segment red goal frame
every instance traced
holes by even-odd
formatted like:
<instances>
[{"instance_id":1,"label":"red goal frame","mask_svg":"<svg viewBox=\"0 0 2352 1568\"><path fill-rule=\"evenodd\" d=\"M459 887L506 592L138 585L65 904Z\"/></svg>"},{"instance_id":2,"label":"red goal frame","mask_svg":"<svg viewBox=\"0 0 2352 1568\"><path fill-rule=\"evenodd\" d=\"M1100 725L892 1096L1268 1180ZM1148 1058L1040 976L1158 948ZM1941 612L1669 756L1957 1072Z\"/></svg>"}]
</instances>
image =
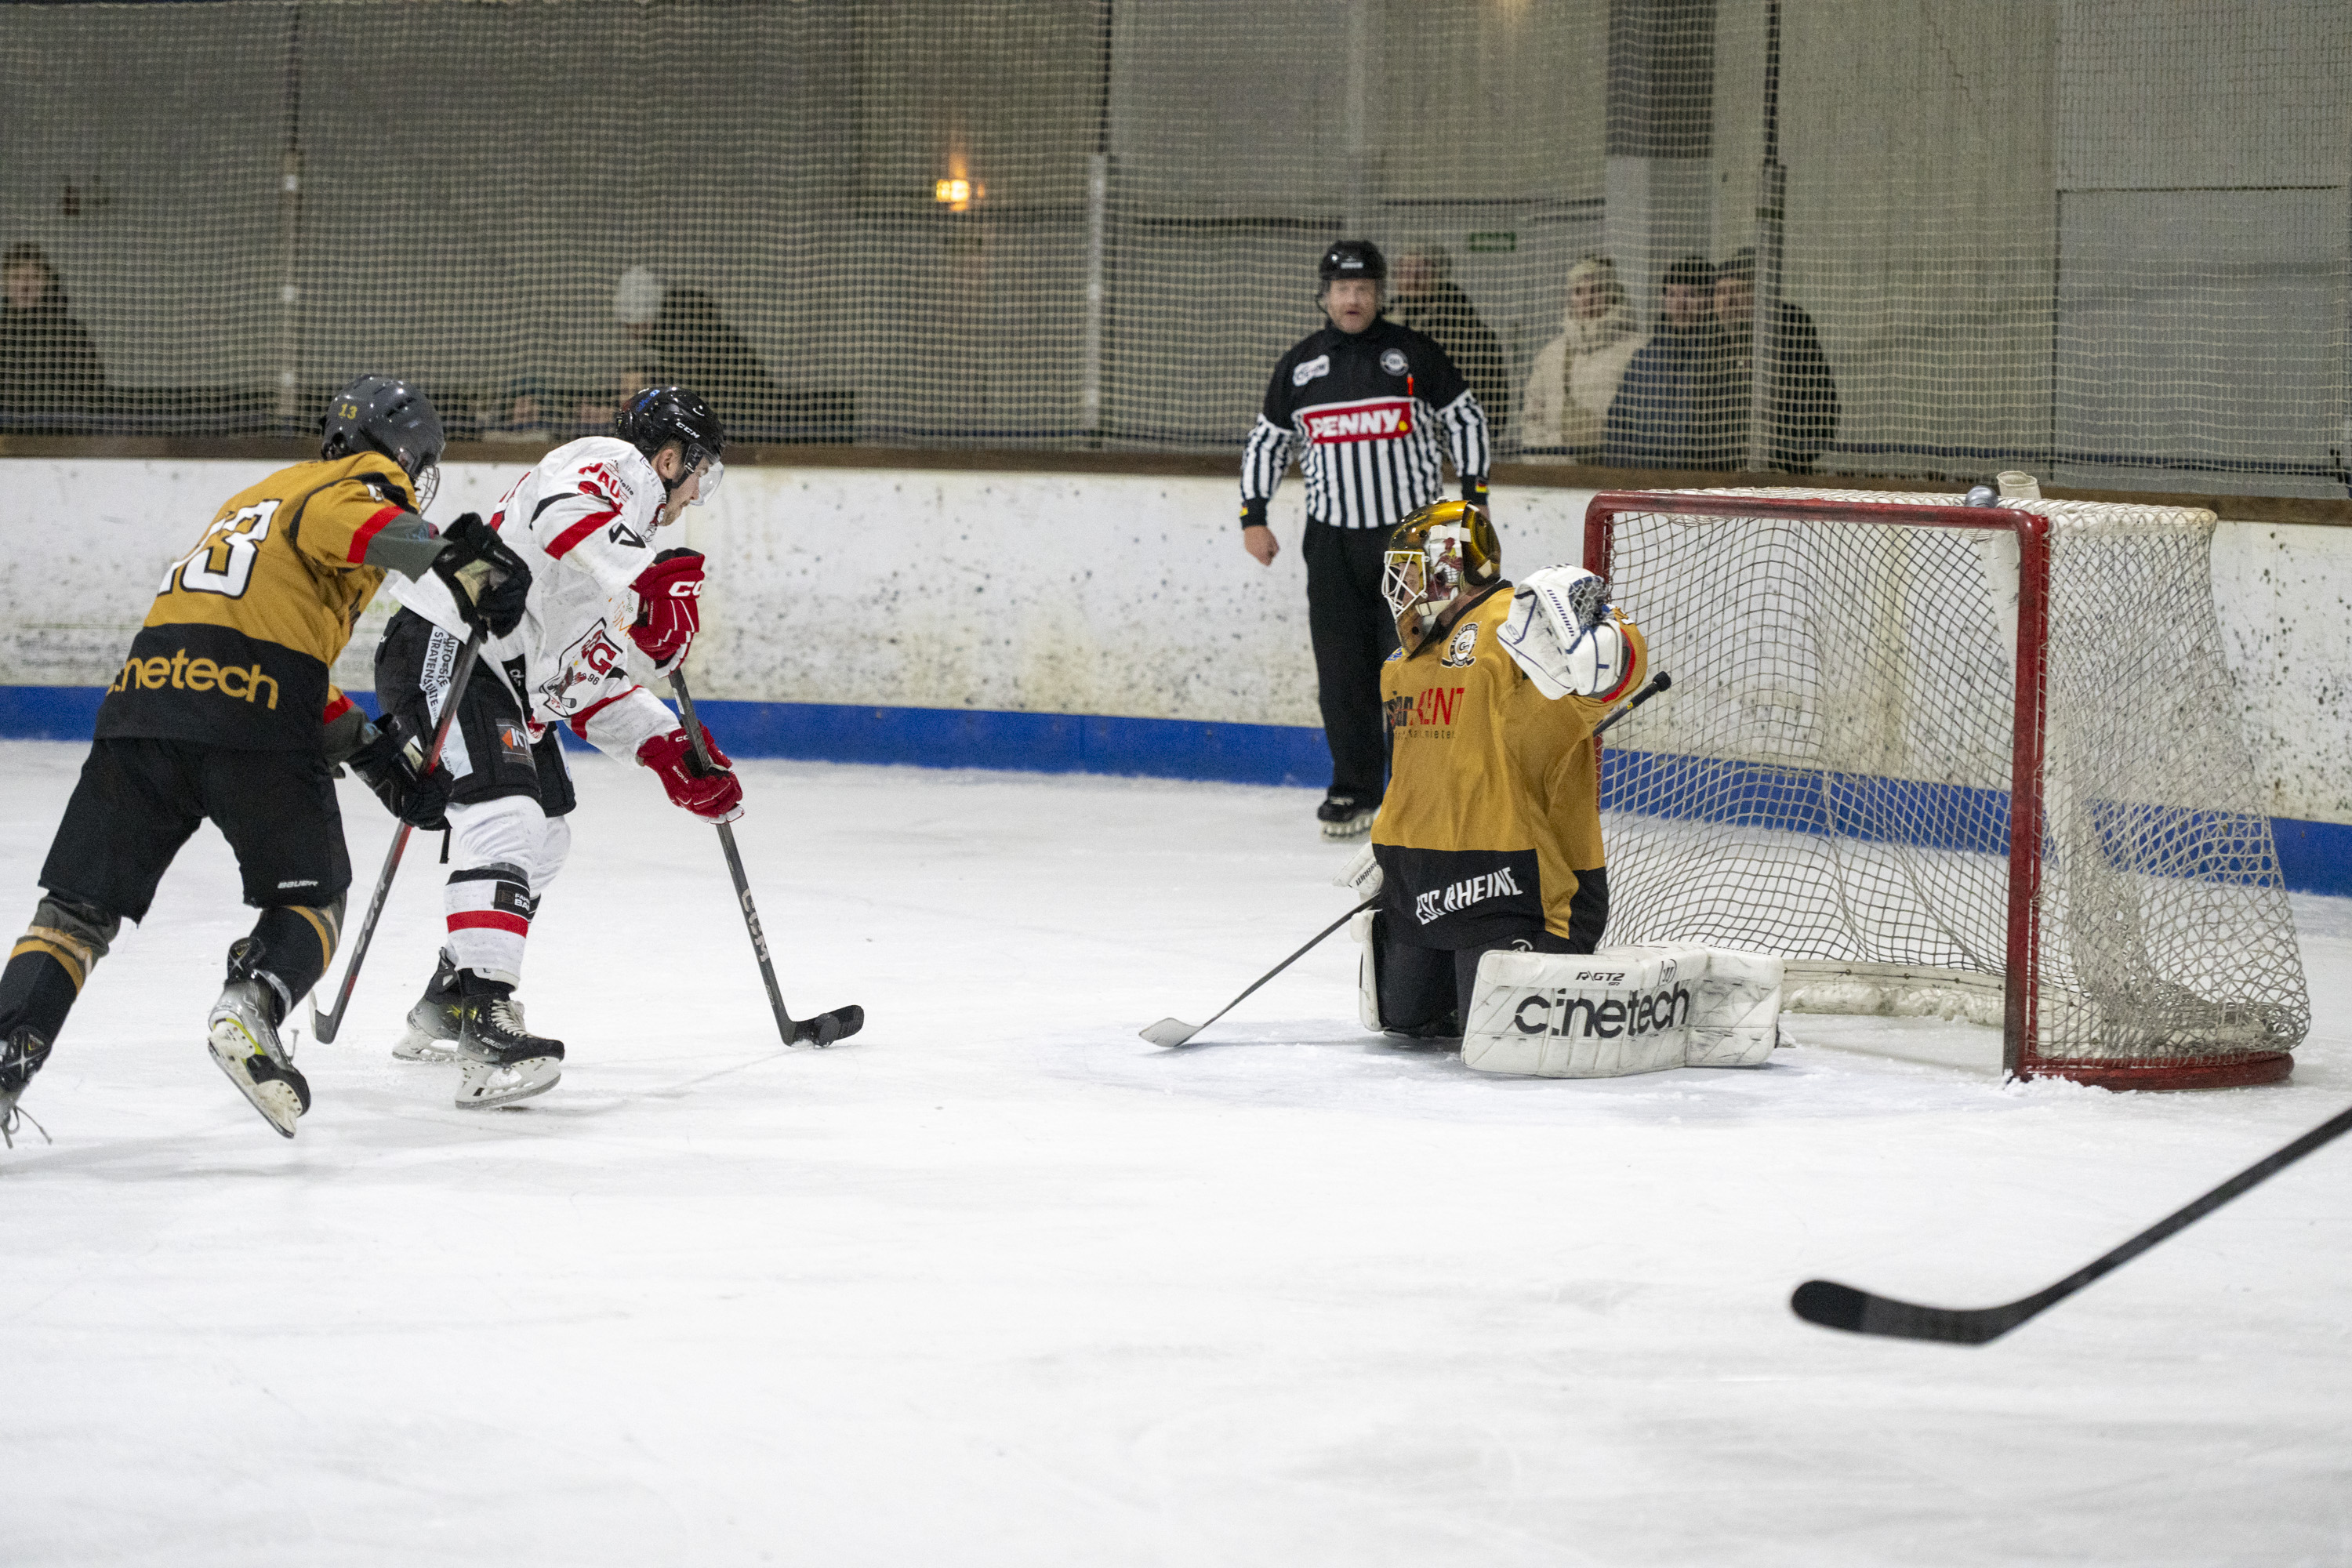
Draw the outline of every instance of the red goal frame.
<instances>
[{"instance_id":1,"label":"red goal frame","mask_svg":"<svg viewBox=\"0 0 2352 1568\"><path fill-rule=\"evenodd\" d=\"M2109 1089L2184 1089L2236 1087L2284 1081L2293 1070L2291 1052L2254 1052L2226 1061L2176 1063L2046 1058L2038 1048L2040 929L2043 866L2044 775L2048 675L2047 642L2051 548L2049 519L2015 508L1825 500L1814 498L1675 492L1603 491L1588 505L1585 521L1584 567L1611 578L1617 518L1631 514L1869 521L1910 528L2004 531L2016 535L2020 558L2005 948L2003 1069L2007 1078L2058 1077Z\"/></svg>"}]
</instances>

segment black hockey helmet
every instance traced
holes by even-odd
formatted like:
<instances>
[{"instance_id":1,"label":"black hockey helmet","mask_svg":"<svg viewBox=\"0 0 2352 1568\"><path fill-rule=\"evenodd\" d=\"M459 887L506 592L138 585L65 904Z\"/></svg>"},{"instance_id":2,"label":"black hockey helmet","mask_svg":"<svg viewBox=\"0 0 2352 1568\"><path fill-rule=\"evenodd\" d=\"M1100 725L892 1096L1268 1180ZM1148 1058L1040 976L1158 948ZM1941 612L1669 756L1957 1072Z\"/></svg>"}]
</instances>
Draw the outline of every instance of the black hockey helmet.
<instances>
[{"instance_id":1,"label":"black hockey helmet","mask_svg":"<svg viewBox=\"0 0 2352 1568\"><path fill-rule=\"evenodd\" d=\"M1383 254L1374 243L1367 239L1343 239L1333 243L1323 254L1318 264L1318 279L1325 286L1335 279L1351 278L1368 278L1377 283L1384 283L1387 277L1387 264Z\"/></svg>"},{"instance_id":2,"label":"black hockey helmet","mask_svg":"<svg viewBox=\"0 0 2352 1568\"><path fill-rule=\"evenodd\" d=\"M671 442L679 444L683 461L677 481L664 480L666 490L674 490L704 461L715 469L725 447L722 421L699 395L679 385L648 386L631 396L614 416L614 433L651 459ZM705 484L705 491L717 488L713 480Z\"/></svg>"},{"instance_id":3,"label":"black hockey helmet","mask_svg":"<svg viewBox=\"0 0 2352 1568\"><path fill-rule=\"evenodd\" d=\"M334 394L319 421L322 458L331 460L371 449L392 458L411 479L421 512L437 488L439 462L446 447L446 434L437 412L422 391L396 377L369 373L356 378Z\"/></svg>"}]
</instances>

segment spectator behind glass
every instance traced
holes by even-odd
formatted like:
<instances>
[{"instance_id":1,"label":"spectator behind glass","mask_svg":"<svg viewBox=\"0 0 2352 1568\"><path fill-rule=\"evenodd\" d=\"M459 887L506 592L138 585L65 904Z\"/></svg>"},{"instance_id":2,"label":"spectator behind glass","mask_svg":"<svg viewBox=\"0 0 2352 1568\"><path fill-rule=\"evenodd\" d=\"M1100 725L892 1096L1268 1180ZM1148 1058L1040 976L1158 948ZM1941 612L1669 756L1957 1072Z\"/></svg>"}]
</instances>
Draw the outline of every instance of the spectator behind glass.
<instances>
[{"instance_id":1,"label":"spectator behind glass","mask_svg":"<svg viewBox=\"0 0 2352 1568\"><path fill-rule=\"evenodd\" d=\"M698 289L667 287L649 268L631 267L620 279L614 295L614 314L631 341L624 383L643 376L642 384L677 384L694 388L704 396L730 431L754 436L772 430L782 419L782 396L753 348L723 321L712 298ZM604 409L602 419L608 422L612 410Z\"/></svg>"},{"instance_id":2,"label":"spectator behind glass","mask_svg":"<svg viewBox=\"0 0 2352 1568\"><path fill-rule=\"evenodd\" d=\"M1588 256L1570 268L1563 331L1539 350L1529 372L1521 405L1519 438L1531 461L1563 462L1589 457L1601 445L1607 413L1632 359L1646 341L1611 259ZM1554 449L1539 456L1532 448Z\"/></svg>"},{"instance_id":3,"label":"spectator behind glass","mask_svg":"<svg viewBox=\"0 0 2352 1568\"><path fill-rule=\"evenodd\" d=\"M1385 308L1390 318L1434 340L1463 375L1486 415L1490 440L1499 441L1509 419L1512 401L1507 363L1496 334L1484 323L1465 292L1451 279L1451 257L1444 247L1425 241L1405 251L1396 268Z\"/></svg>"},{"instance_id":4,"label":"spectator behind glass","mask_svg":"<svg viewBox=\"0 0 2352 1568\"><path fill-rule=\"evenodd\" d=\"M1671 265L1662 289L1662 314L1651 340L1633 354L1607 415L1602 461L1609 466L1664 469L1719 468L1736 466L1727 426L1729 343L1716 323L1714 312L1714 269L1704 258L1689 257Z\"/></svg>"},{"instance_id":5,"label":"spectator behind glass","mask_svg":"<svg viewBox=\"0 0 2352 1568\"><path fill-rule=\"evenodd\" d=\"M1766 392L1768 419L1763 460L1773 471L1807 472L1837 435L1841 409L1834 380L1810 314L1784 299L1777 306L1777 342ZM1729 347L1727 422L1727 437L1735 461L1745 464L1753 394L1755 312L1754 249L1745 247L1717 268L1712 298L1714 312Z\"/></svg>"},{"instance_id":6,"label":"spectator behind glass","mask_svg":"<svg viewBox=\"0 0 2352 1568\"><path fill-rule=\"evenodd\" d=\"M65 416L93 414L105 406L107 386L103 369L89 334L71 314L59 278L37 246L20 241L0 256L0 286L5 286L5 300L0 302L0 416L47 416L10 420L19 429L65 428Z\"/></svg>"}]
</instances>

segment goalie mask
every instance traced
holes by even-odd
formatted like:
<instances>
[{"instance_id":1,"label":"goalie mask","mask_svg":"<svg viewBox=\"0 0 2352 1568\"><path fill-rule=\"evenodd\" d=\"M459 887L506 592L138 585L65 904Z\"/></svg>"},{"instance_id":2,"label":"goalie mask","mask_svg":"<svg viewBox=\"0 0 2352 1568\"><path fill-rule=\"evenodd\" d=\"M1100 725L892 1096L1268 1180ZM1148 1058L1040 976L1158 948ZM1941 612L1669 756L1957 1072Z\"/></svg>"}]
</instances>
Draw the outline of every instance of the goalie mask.
<instances>
[{"instance_id":1,"label":"goalie mask","mask_svg":"<svg viewBox=\"0 0 2352 1568\"><path fill-rule=\"evenodd\" d=\"M1457 598L1478 593L1500 581L1498 539L1484 510L1467 502L1451 500L1428 505L1409 515L1392 534L1383 559L1382 591L1407 658L1417 652L1435 630L1439 616Z\"/></svg>"}]
</instances>

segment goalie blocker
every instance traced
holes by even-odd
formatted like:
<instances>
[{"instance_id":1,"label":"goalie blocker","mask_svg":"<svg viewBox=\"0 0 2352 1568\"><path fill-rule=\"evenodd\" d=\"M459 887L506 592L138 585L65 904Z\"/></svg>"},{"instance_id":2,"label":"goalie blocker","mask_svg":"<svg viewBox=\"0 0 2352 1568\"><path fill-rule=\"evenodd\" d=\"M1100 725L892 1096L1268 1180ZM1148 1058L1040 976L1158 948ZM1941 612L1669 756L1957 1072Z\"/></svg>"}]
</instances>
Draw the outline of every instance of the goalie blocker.
<instances>
[{"instance_id":1,"label":"goalie blocker","mask_svg":"<svg viewBox=\"0 0 2352 1568\"><path fill-rule=\"evenodd\" d=\"M1498 949L1482 954L1466 1010L1462 1047L1465 1065L1486 1072L1559 1078L1618 1077L1682 1067L1735 1068L1762 1065L1778 1044L1783 968L1779 958L1698 947L1629 947L1574 955ZM1379 996L1376 911L1358 915L1351 926L1361 949L1360 998L1362 1021L1369 1029L1385 1029Z\"/></svg>"}]
</instances>

